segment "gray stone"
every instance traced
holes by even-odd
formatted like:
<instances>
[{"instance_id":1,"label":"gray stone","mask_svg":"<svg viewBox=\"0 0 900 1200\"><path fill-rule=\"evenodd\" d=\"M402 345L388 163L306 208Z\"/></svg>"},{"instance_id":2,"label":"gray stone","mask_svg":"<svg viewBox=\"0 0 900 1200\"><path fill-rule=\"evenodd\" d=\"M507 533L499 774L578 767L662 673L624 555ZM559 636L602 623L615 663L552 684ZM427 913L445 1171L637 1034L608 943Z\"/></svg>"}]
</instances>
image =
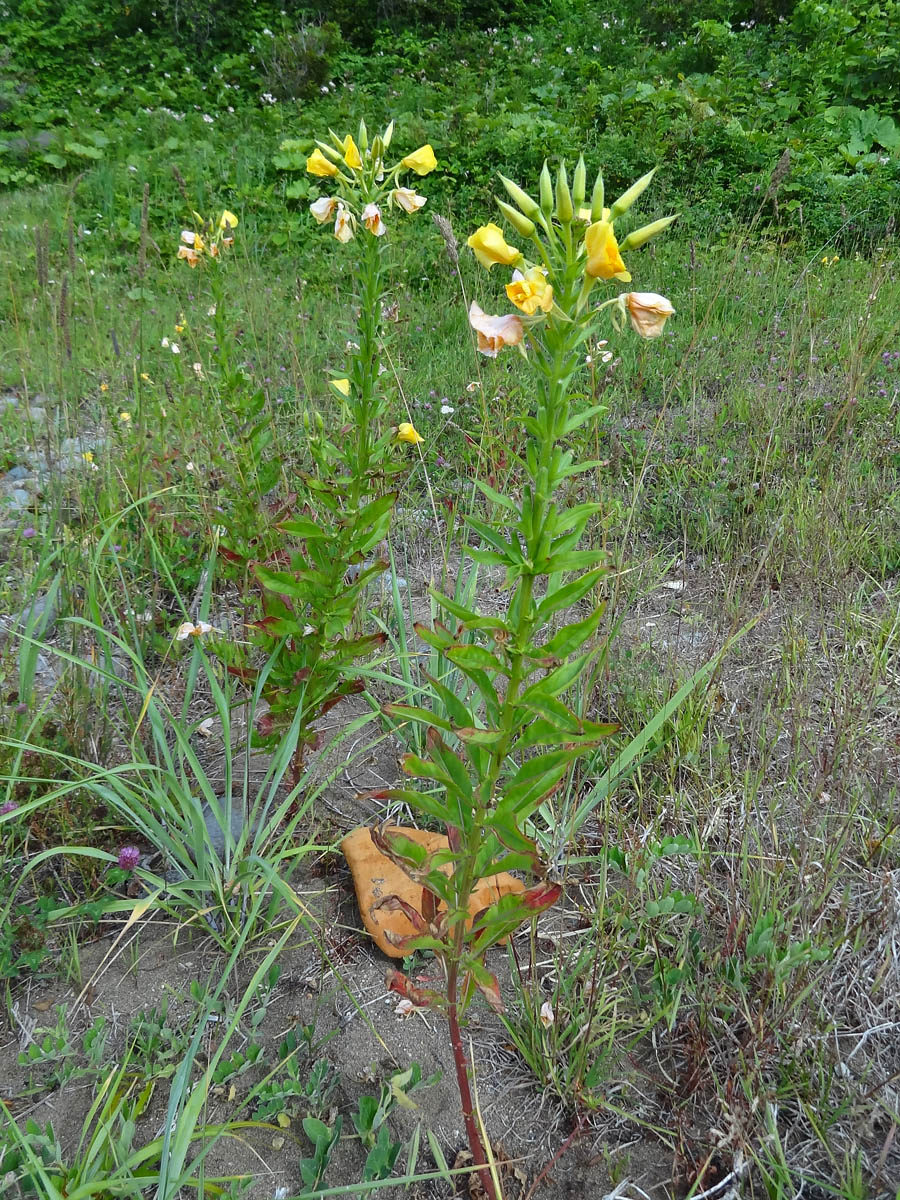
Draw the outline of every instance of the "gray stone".
<instances>
[{"instance_id":1,"label":"gray stone","mask_svg":"<svg viewBox=\"0 0 900 1200\"><path fill-rule=\"evenodd\" d=\"M2 643L11 631L15 630L24 633L33 619L32 637L43 638L47 636L55 623L57 612L55 601L51 601L47 593L36 598L17 615L7 616L0 616L0 643Z\"/></svg>"},{"instance_id":2,"label":"gray stone","mask_svg":"<svg viewBox=\"0 0 900 1200\"><path fill-rule=\"evenodd\" d=\"M31 473L26 466L18 465L9 470L3 477L3 482L17 482L31 478Z\"/></svg>"},{"instance_id":3,"label":"gray stone","mask_svg":"<svg viewBox=\"0 0 900 1200\"><path fill-rule=\"evenodd\" d=\"M13 511L21 513L27 509L32 503L32 498L29 492L22 488L14 487L7 491L4 497L4 501L6 506Z\"/></svg>"}]
</instances>

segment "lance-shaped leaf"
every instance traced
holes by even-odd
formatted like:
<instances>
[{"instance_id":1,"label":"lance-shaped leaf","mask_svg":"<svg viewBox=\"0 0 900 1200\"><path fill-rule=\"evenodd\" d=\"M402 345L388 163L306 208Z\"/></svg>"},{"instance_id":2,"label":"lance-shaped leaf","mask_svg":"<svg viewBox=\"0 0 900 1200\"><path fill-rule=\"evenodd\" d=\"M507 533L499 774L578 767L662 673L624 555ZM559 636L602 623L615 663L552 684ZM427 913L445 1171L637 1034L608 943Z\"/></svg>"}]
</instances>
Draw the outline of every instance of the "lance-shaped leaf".
<instances>
[{"instance_id":1,"label":"lance-shaped leaf","mask_svg":"<svg viewBox=\"0 0 900 1200\"><path fill-rule=\"evenodd\" d=\"M441 622L435 622L433 628L420 623L415 623L413 627L416 634L432 648L442 651L455 644L455 638Z\"/></svg>"},{"instance_id":2,"label":"lance-shaped leaf","mask_svg":"<svg viewBox=\"0 0 900 1200\"><path fill-rule=\"evenodd\" d=\"M443 703L454 726L466 727L474 724L474 714L453 691L440 681L423 671L425 677Z\"/></svg>"},{"instance_id":3,"label":"lance-shaped leaf","mask_svg":"<svg viewBox=\"0 0 900 1200\"><path fill-rule=\"evenodd\" d=\"M604 614L602 605L582 621L569 624L561 628L549 641L539 648L541 656L549 656L555 658L565 658L579 649L591 638L596 631Z\"/></svg>"},{"instance_id":4,"label":"lance-shaped leaf","mask_svg":"<svg viewBox=\"0 0 900 1200\"><path fill-rule=\"evenodd\" d=\"M412 789L393 788L389 789L380 789L360 795L356 799L363 801L370 799L382 800L387 799L401 802L430 816L443 823L453 818L453 814L443 798L443 793L413 791Z\"/></svg>"},{"instance_id":5,"label":"lance-shaped leaf","mask_svg":"<svg viewBox=\"0 0 900 1200\"><path fill-rule=\"evenodd\" d=\"M541 625L555 612L570 608L586 596L606 572L606 568L596 568L570 582L547 593L538 606L536 614L536 624Z\"/></svg>"},{"instance_id":6,"label":"lance-shaped leaf","mask_svg":"<svg viewBox=\"0 0 900 1200\"><path fill-rule=\"evenodd\" d=\"M301 517L295 517L279 523L278 527L283 533L305 539L333 538L333 532L309 518Z\"/></svg>"},{"instance_id":7,"label":"lance-shaped leaf","mask_svg":"<svg viewBox=\"0 0 900 1200\"><path fill-rule=\"evenodd\" d=\"M502 731L471 727L466 727L453 730L461 741L468 745L472 745L490 747L494 745L505 736Z\"/></svg>"},{"instance_id":8,"label":"lance-shaped leaf","mask_svg":"<svg viewBox=\"0 0 900 1200\"><path fill-rule=\"evenodd\" d=\"M464 981L463 990L463 1004L465 1007L472 993L471 986L472 982L482 994L494 1012L501 1014L504 1010L498 978L476 959L467 958L467 975Z\"/></svg>"},{"instance_id":9,"label":"lance-shaped leaf","mask_svg":"<svg viewBox=\"0 0 900 1200\"><path fill-rule=\"evenodd\" d=\"M547 673L544 677L528 687L522 694L520 699L523 704L529 704L537 697L558 695L571 685L582 673L586 668L592 656L591 651L572 659Z\"/></svg>"},{"instance_id":10,"label":"lance-shaped leaf","mask_svg":"<svg viewBox=\"0 0 900 1200\"><path fill-rule=\"evenodd\" d=\"M487 616L469 609L434 588L429 588L430 593L435 599L439 605L454 616L468 629L491 629L506 630L505 621L497 617Z\"/></svg>"},{"instance_id":11,"label":"lance-shaped leaf","mask_svg":"<svg viewBox=\"0 0 900 1200\"><path fill-rule=\"evenodd\" d=\"M447 746L436 729L430 728L427 734L427 745L433 760L445 770L451 779L453 785L462 796L471 799L473 790L472 782L462 760L458 754Z\"/></svg>"},{"instance_id":12,"label":"lance-shaped leaf","mask_svg":"<svg viewBox=\"0 0 900 1200\"><path fill-rule=\"evenodd\" d=\"M506 895L476 915L470 932L472 952L478 954L512 934L519 926L550 907L558 900L562 890L561 885L545 881L521 893Z\"/></svg>"},{"instance_id":13,"label":"lance-shaped leaf","mask_svg":"<svg viewBox=\"0 0 900 1200\"><path fill-rule=\"evenodd\" d=\"M397 703L389 703L382 706L382 712L387 716L402 721L411 721L440 728L448 732L452 731L452 726L450 722L434 713L429 709Z\"/></svg>"},{"instance_id":14,"label":"lance-shaped leaf","mask_svg":"<svg viewBox=\"0 0 900 1200\"><path fill-rule=\"evenodd\" d=\"M447 648L445 653L452 663L465 672L474 671L492 671L506 675L510 672L508 666L484 647L470 644L457 644Z\"/></svg>"},{"instance_id":15,"label":"lance-shaped leaf","mask_svg":"<svg viewBox=\"0 0 900 1200\"><path fill-rule=\"evenodd\" d=\"M571 762L583 752L579 747L569 750L559 750L539 755L525 761L513 777L504 787L498 811L513 813L520 820L526 820L541 801L553 792L568 769Z\"/></svg>"},{"instance_id":16,"label":"lance-shaped leaf","mask_svg":"<svg viewBox=\"0 0 900 1200\"><path fill-rule=\"evenodd\" d=\"M425 933L427 929L427 924L421 913L416 910L414 906L395 894L390 894L379 899L369 906L369 911L371 915L379 910L384 909L390 912L402 912L412 925L416 933ZM389 930L385 932L388 939L396 944Z\"/></svg>"},{"instance_id":17,"label":"lance-shaped leaf","mask_svg":"<svg viewBox=\"0 0 900 1200\"><path fill-rule=\"evenodd\" d=\"M385 977L385 984L388 991L397 993L417 1007L441 1007L443 998L440 994L430 989L417 988L402 972L392 968L387 971Z\"/></svg>"}]
</instances>

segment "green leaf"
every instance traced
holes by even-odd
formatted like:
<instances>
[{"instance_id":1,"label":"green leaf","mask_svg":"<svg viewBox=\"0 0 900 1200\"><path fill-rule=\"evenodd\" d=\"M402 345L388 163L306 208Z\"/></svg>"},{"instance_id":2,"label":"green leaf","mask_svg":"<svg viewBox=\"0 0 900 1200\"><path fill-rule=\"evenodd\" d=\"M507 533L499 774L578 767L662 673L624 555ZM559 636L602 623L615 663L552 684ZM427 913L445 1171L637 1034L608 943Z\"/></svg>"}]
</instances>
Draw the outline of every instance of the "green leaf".
<instances>
[{"instance_id":1,"label":"green leaf","mask_svg":"<svg viewBox=\"0 0 900 1200\"><path fill-rule=\"evenodd\" d=\"M306 539L334 538L333 530L327 530L310 518L298 517L279 522L278 528L286 534Z\"/></svg>"},{"instance_id":2,"label":"green leaf","mask_svg":"<svg viewBox=\"0 0 900 1200\"><path fill-rule=\"evenodd\" d=\"M447 648L445 652L447 657L456 665L465 670L470 669L488 671L493 671L503 674L508 674L508 667L485 648L477 645L457 644Z\"/></svg>"},{"instance_id":3,"label":"green leaf","mask_svg":"<svg viewBox=\"0 0 900 1200\"><path fill-rule=\"evenodd\" d=\"M61 155L53 152L47 152L41 156L41 161L53 167L58 170L67 167L67 159Z\"/></svg>"},{"instance_id":4,"label":"green leaf","mask_svg":"<svg viewBox=\"0 0 900 1200\"><path fill-rule=\"evenodd\" d=\"M387 703L382 708L383 713L389 717L403 721L415 721L430 726L434 726L449 732L453 729L451 722L427 709L396 703Z\"/></svg>"},{"instance_id":5,"label":"green leaf","mask_svg":"<svg viewBox=\"0 0 900 1200\"><path fill-rule=\"evenodd\" d=\"M502 787L502 799L499 807L502 811L512 813L520 820L527 819L540 802L556 788L572 761L583 753L579 747L539 755L524 762L510 781Z\"/></svg>"},{"instance_id":6,"label":"green leaf","mask_svg":"<svg viewBox=\"0 0 900 1200\"><path fill-rule=\"evenodd\" d=\"M535 564L536 570L548 574L563 571L589 569L593 567L604 558L603 552L598 550L571 550L560 554L552 554L546 559Z\"/></svg>"},{"instance_id":7,"label":"green leaf","mask_svg":"<svg viewBox=\"0 0 900 1200\"><path fill-rule=\"evenodd\" d=\"M476 487L490 500L497 505L509 511L517 512L517 507L510 497L498 491L485 482L476 478L474 482Z\"/></svg>"},{"instance_id":8,"label":"green leaf","mask_svg":"<svg viewBox=\"0 0 900 1200\"><path fill-rule=\"evenodd\" d=\"M461 741L468 744L491 747L503 738L504 734L499 730L492 730L480 728L466 727L453 730Z\"/></svg>"},{"instance_id":9,"label":"green leaf","mask_svg":"<svg viewBox=\"0 0 900 1200\"><path fill-rule=\"evenodd\" d=\"M549 617L558 611L570 608L581 600L595 585L606 572L606 568L596 568L547 594L537 607L536 616L536 621L539 625L545 623Z\"/></svg>"},{"instance_id":10,"label":"green leaf","mask_svg":"<svg viewBox=\"0 0 900 1200\"><path fill-rule=\"evenodd\" d=\"M569 624L560 629L540 650L541 655L545 655L562 658L572 654L587 642L596 631L603 616L604 609L602 605L582 621Z\"/></svg>"},{"instance_id":11,"label":"green leaf","mask_svg":"<svg viewBox=\"0 0 900 1200\"><path fill-rule=\"evenodd\" d=\"M587 667L594 652L588 652L570 660L549 672L542 678L527 688L520 697L521 703L527 705L537 701L540 697L558 695L571 685L582 673Z\"/></svg>"},{"instance_id":12,"label":"green leaf","mask_svg":"<svg viewBox=\"0 0 900 1200\"><path fill-rule=\"evenodd\" d=\"M434 587L428 590L440 606L444 608L470 629L493 629L506 630L506 624L501 618L483 615L469 609L443 594Z\"/></svg>"}]
</instances>

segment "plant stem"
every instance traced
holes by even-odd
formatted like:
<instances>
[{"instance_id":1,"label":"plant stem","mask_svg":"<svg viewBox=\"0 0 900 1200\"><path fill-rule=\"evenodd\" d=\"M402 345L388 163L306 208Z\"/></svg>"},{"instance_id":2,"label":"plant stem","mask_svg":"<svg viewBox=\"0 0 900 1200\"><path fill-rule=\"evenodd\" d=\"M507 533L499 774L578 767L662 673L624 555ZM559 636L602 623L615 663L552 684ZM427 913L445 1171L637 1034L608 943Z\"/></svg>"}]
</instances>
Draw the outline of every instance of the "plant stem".
<instances>
[{"instance_id":1,"label":"plant stem","mask_svg":"<svg viewBox=\"0 0 900 1200\"><path fill-rule=\"evenodd\" d=\"M448 965L447 980L449 1029L464 1122L470 1150L480 1181L488 1200L499 1200L488 1165L479 1129L475 1117L468 1072L468 1066L463 1048L458 1017L458 959ZM464 929L461 923L458 930Z\"/></svg>"}]
</instances>

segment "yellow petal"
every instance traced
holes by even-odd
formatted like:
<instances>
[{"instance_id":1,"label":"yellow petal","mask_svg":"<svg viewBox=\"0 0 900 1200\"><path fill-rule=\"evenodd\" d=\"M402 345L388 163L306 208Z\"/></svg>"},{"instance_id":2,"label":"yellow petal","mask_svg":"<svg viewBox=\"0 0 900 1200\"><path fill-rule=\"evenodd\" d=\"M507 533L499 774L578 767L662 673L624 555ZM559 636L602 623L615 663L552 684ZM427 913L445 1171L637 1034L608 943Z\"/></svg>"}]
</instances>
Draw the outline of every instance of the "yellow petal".
<instances>
[{"instance_id":1,"label":"yellow petal","mask_svg":"<svg viewBox=\"0 0 900 1200\"><path fill-rule=\"evenodd\" d=\"M425 439L417 432L412 424L408 422L403 422L397 427L397 440L413 445L423 443Z\"/></svg>"},{"instance_id":2,"label":"yellow petal","mask_svg":"<svg viewBox=\"0 0 900 1200\"><path fill-rule=\"evenodd\" d=\"M333 163L317 148L307 160L306 168L307 172L315 176L322 177L332 177L338 174L338 167Z\"/></svg>"},{"instance_id":3,"label":"yellow petal","mask_svg":"<svg viewBox=\"0 0 900 1200\"><path fill-rule=\"evenodd\" d=\"M331 379L332 386L344 396L349 396L350 390L350 382L348 378Z\"/></svg>"},{"instance_id":4,"label":"yellow petal","mask_svg":"<svg viewBox=\"0 0 900 1200\"><path fill-rule=\"evenodd\" d=\"M553 306L553 290L540 267L533 267L523 275L517 271L512 282L506 286L507 297L519 308L528 315L533 315L539 308L548 313Z\"/></svg>"},{"instance_id":5,"label":"yellow petal","mask_svg":"<svg viewBox=\"0 0 900 1200\"><path fill-rule=\"evenodd\" d=\"M351 134L348 134L343 141L344 160L348 166L354 169L360 169L362 165L361 158L357 147Z\"/></svg>"},{"instance_id":6,"label":"yellow petal","mask_svg":"<svg viewBox=\"0 0 900 1200\"><path fill-rule=\"evenodd\" d=\"M513 265L522 260L521 252L506 243L502 230L493 222L479 228L467 240L467 245L472 249L481 265L489 269L495 264Z\"/></svg>"},{"instance_id":7,"label":"yellow petal","mask_svg":"<svg viewBox=\"0 0 900 1200\"><path fill-rule=\"evenodd\" d=\"M670 301L658 293L631 292L624 295L624 303L633 328L642 338L654 338L661 335L666 321L675 311Z\"/></svg>"},{"instance_id":8,"label":"yellow petal","mask_svg":"<svg viewBox=\"0 0 900 1200\"><path fill-rule=\"evenodd\" d=\"M588 258L585 270L589 277L607 280L614 278L624 282L630 282L631 276L622 260L618 244L614 234L612 225L609 221L601 220L590 225L585 233L585 247Z\"/></svg>"},{"instance_id":9,"label":"yellow petal","mask_svg":"<svg viewBox=\"0 0 900 1200\"><path fill-rule=\"evenodd\" d=\"M238 219L233 213L228 210L224 210L220 217L218 224L219 229L225 230L227 226L231 229L235 229L238 224Z\"/></svg>"},{"instance_id":10,"label":"yellow petal","mask_svg":"<svg viewBox=\"0 0 900 1200\"><path fill-rule=\"evenodd\" d=\"M402 165L414 171L421 176L428 175L438 164L432 148L430 144L426 144L421 147L401 160Z\"/></svg>"}]
</instances>

